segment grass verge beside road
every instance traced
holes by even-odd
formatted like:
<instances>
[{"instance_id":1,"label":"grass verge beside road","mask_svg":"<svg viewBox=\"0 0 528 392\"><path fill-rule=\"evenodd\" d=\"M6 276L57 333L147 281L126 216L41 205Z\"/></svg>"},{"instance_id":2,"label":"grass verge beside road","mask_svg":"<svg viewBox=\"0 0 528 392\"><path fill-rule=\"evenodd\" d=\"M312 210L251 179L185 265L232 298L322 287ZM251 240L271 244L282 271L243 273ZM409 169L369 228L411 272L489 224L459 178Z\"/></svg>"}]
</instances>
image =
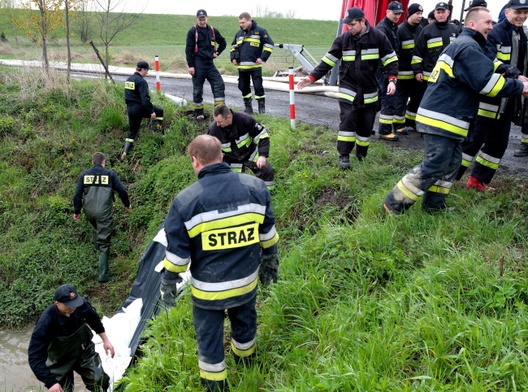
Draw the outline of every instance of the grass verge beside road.
<instances>
[{"instance_id":1,"label":"grass verge beside road","mask_svg":"<svg viewBox=\"0 0 528 392\"><path fill-rule=\"evenodd\" d=\"M527 179L505 175L494 180L498 193L478 193L466 190L462 182L455 185L447 201L454 211L432 216L422 212L419 204L398 219L389 219L379 208L386 193L413 165L421 161L421 151L396 150L374 140L366 162L352 162L352 171L337 171L336 131L301 123L292 131L288 120L266 115L257 117L269 128L272 145L270 160L277 172L277 187L272 199L280 235L280 282L260 291L258 303L259 324L257 365L251 368L235 367L231 352L227 352L231 391L528 391L527 328ZM73 283L103 314L112 315L128 295L140 257L161 223L175 194L196 180L184 151L188 142L206 128L187 119L185 112L160 95L153 95L154 102L164 107L167 128L163 136L141 128L138 144L126 163L117 161L127 126L122 87L98 81L65 82L64 76L55 75L51 80L34 70L25 75L2 67L0 91L0 225L6 229L0 233L0 318L7 327L31 323L51 300L54 289L61 283ZM123 380L127 391L200 391L190 302L187 294L171 312L161 314L146 330L143 355ZM130 193L134 210L125 212L116 201L116 235L112 244L111 268L117 279L103 286L96 282L97 268L88 222L73 222L71 200L79 173L90 165L91 153L97 149L109 155L108 166L117 171Z\"/></svg>"}]
</instances>

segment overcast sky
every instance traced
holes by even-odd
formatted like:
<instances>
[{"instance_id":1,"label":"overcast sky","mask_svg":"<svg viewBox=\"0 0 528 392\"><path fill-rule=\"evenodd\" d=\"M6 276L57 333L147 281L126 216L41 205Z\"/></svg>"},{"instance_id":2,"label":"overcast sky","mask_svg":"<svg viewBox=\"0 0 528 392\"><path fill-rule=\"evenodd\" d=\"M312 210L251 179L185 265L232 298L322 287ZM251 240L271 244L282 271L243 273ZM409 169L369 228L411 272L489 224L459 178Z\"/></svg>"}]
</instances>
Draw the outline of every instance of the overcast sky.
<instances>
[{"instance_id":1,"label":"overcast sky","mask_svg":"<svg viewBox=\"0 0 528 392\"><path fill-rule=\"evenodd\" d=\"M257 19L257 14L265 14L265 11L280 13L285 16L293 14L296 19L339 20L341 12L342 0L326 0L322 3L315 3L311 1L287 0L270 0L262 1L246 0L242 3L231 0L224 1L218 0L199 0L195 2L180 0L173 1L167 0L146 0L143 4L147 4L146 13L194 15L198 9L202 8L206 10L211 18L230 15L237 16L242 12L247 11ZM502 7L508 1L502 0L488 0L488 7L496 20ZM410 0L409 4L414 2L423 5L425 16L431 11L439 0L432 0L416 1ZM460 19L462 0L451 0L454 6L452 19ZM138 4L137 0L126 0L131 4ZM466 8L472 0L466 0L465 4Z\"/></svg>"}]
</instances>

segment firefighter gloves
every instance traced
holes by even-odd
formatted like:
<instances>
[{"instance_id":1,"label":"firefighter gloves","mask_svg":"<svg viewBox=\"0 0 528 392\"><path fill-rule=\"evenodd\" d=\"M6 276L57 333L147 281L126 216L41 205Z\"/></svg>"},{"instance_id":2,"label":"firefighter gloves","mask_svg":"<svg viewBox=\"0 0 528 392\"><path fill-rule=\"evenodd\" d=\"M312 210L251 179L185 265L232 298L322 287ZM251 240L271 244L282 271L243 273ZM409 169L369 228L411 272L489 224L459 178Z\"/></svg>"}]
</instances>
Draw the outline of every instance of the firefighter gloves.
<instances>
[{"instance_id":1,"label":"firefighter gloves","mask_svg":"<svg viewBox=\"0 0 528 392\"><path fill-rule=\"evenodd\" d=\"M272 254L263 254L261 257L261 262L259 272L260 281L264 286L268 286L271 282L276 283L279 275L279 267L278 256L277 252Z\"/></svg>"}]
</instances>

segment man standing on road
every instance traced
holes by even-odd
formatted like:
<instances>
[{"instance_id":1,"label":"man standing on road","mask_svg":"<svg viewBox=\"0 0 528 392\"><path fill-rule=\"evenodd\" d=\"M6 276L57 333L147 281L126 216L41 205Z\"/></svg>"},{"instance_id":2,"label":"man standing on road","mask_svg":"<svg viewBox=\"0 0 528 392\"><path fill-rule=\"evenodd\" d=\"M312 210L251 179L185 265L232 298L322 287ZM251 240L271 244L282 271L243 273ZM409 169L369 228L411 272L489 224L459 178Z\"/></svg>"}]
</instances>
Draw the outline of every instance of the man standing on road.
<instances>
[{"instance_id":1,"label":"man standing on road","mask_svg":"<svg viewBox=\"0 0 528 392\"><path fill-rule=\"evenodd\" d=\"M95 351L95 347L92 341L93 334L90 328L102 338L104 351L114 357L114 348L107 336L103 325L96 311L89 302L79 295L74 286L64 284L57 289L54 296L54 303L47 307L38 320L32 333L28 349L28 359L29 365L38 380L43 383L49 392L74 391L74 371L80 375L88 390L95 392L105 392L109 387L109 376L104 372L99 354Z\"/></svg>"},{"instance_id":2,"label":"man standing on road","mask_svg":"<svg viewBox=\"0 0 528 392\"><path fill-rule=\"evenodd\" d=\"M423 209L428 212L443 211L446 207L445 202L461 162L461 142L467 135L472 118L476 115L480 95L503 97L508 96L513 97L528 93L528 83L513 79L506 79L500 74L495 72L494 62L486 55L484 48L488 34L493 28L491 15L486 8L476 7L468 12L466 19L466 26L460 36L444 50L431 74L428 87L421 102L416 119L417 129L424 135L425 153L424 161L403 177L386 197L382 208L391 215L398 215L410 207L423 196Z\"/></svg>"},{"instance_id":3,"label":"man standing on road","mask_svg":"<svg viewBox=\"0 0 528 392\"><path fill-rule=\"evenodd\" d=\"M104 154L97 152L92 155L92 161L93 167L83 172L79 178L75 194L73 200L74 210L73 220L80 220L81 209L83 209L93 229L93 240L95 249L99 252L99 274L98 281L102 283L110 281L112 278L108 275L109 265L109 258L111 237L113 229L113 210L114 192L116 190L126 210L131 210L132 207L130 203L128 194L116 173L109 169L105 168L106 158Z\"/></svg>"},{"instance_id":4,"label":"man standing on road","mask_svg":"<svg viewBox=\"0 0 528 392\"><path fill-rule=\"evenodd\" d=\"M414 3L408 7L408 16L405 22L400 25L398 29L398 34L400 45L397 49L399 69L398 74L398 82L396 110L393 123L397 134L405 135L416 129L415 119L421 96L418 92L419 90L418 82L414 77L412 66L412 59L415 43L423 28L420 24L423 13L423 8L420 4Z\"/></svg>"},{"instance_id":5,"label":"man standing on road","mask_svg":"<svg viewBox=\"0 0 528 392\"><path fill-rule=\"evenodd\" d=\"M244 172L245 167L250 168L257 177L264 181L267 187L271 190L274 184L274 170L268 160L270 149L270 140L269 135L265 127L251 116L244 113L234 112L225 105L219 105L214 110L214 122L209 125L208 134L220 139L224 156L224 160L235 172Z\"/></svg>"},{"instance_id":6,"label":"man standing on road","mask_svg":"<svg viewBox=\"0 0 528 392\"><path fill-rule=\"evenodd\" d=\"M418 97L420 101L427 87L427 83L434 67L443 50L458 36L457 27L449 22L450 9L447 3L442 1L436 4L434 12L433 12L435 20L424 28L416 40L413 52L412 65L413 71L419 87Z\"/></svg>"},{"instance_id":7,"label":"man standing on road","mask_svg":"<svg viewBox=\"0 0 528 392\"><path fill-rule=\"evenodd\" d=\"M356 156L360 161L367 156L371 133L375 119L378 99L378 85L376 74L379 64L386 68L388 81L387 90L388 95L395 95L398 70L398 59L386 36L381 32L370 26L363 11L358 6L349 9L343 23L348 25L348 31L337 37L329 51L318 65L309 75L298 82L297 88L302 89L324 76L342 59L342 64L340 72L339 90L338 94L340 111L340 122L337 143L337 148L339 155L339 168L343 170L350 168L350 162L349 155L356 145Z\"/></svg>"},{"instance_id":8,"label":"man standing on road","mask_svg":"<svg viewBox=\"0 0 528 392\"><path fill-rule=\"evenodd\" d=\"M238 87L242 94L245 106L245 113L253 115L251 86L249 82L253 82L259 113L265 113L265 93L263 85L262 72L262 65L269 59L274 47L274 43L266 30L258 25L251 17L248 12L242 12L239 17L239 23L240 29L236 34L233 40L231 50L231 60L233 64L237 66L239 74Z\"/></svg>"},{"instance_id":9,"label":"man standing on road","mask_svg":"<svg viewBox=\"0 0 528 392\"><path fill-rule=\"evenodd\" d=\"M194 110L196 121L204 121L203 88L206 79L209 81L214 99L214 105L225 104L225 85L223 79L213 61L225 50L227 44L225 39L218 30L212 26L208 25L208 17L205 10L201 9L197 11L196 17L198 23L191 28L187 34L186 47L185 51L189 74L192 76Z\"/></svg>"},{"instance_id":10,"label":"man standing on road","mask_svg":"<svg viewBox=\"0 0 528 392\"><path fill-rule=\"evenodd\" d=\"M163 113L163 109L153 105L150 99L148 82L144 79L150 69L149 64L143 60L137 63L135 73L126 80L125 85L125 101L127 105L127 109L129 121L129 132L126 138L123 152L121 155L121 160L125 159L127 155L132 149L140 127L143 118L150 118L152 121L152 130L155 132L162 130Z\"/></svg>"},{"instance_id":11,"label":"man standing on road","mask_svg":"<svg viewBox=\"0 0 528 392\"><path fill-rule=\"evenodd\" d=\"M378 67L377 74L378 82L381 92L380 101L381 99L381 109L379 119L379 125L378 129L379 139L389 141L398 141L400 137L393 132L393 125L396 128L395 118L397 106L397 94L387 95L387 71L381 67ZM386 35L393 49L397 51L400 46L400 40L398 34L398 28L397 24L403 13L403 7L401 3L397 1L393 1L388 4L386 12L386 17L378 23L375 27Z\"/></svg>"},{"instance_id":12,"label":"man standing on road","mask_svg":"<svg viewBox=\"0 0 528 392\"><path fill-rule=\"evenodd\" d=\"M523 105L519 96L510 98L491 98L483 99L479 105L479 110L475 120L474 128L470 135L462 144L462 163L457 176L457 180L461 178L475 158L475 163L465 187L479 191L494 190L488 185L493 178L506 151L508 145L512 120L515 120L515 112L520 113ZM488 37L488 45L492 56L502 62L501 68L506 70L496 70L505 76L524 79L522 75L526 73L525 65L527 60L527 39L523 25L528 16L528 4L517 0L512 0L507 5L505 12L506 18L502 22L495 25Z\"/></svg>"},{"instance_id":13,"label":"man standing on road","mask_svg":"<svg viewBox=\"0 0 528 392\"><path fill-rule=\"evenodd\" d=\"M263 181L252 176L235 173L222 160L222 147L218 139L209 135L199 135L187 147L198 181L178 194L174 200L165 221L165 228L168 242L161 285L161 293L165 306L173 306L177 283L181 280L179 274L185 272L190 264L191 282L191 298L193 306L193 320L197 342L201 383L210 391L228 391L224 343L224 323L226 312L231 324L231 347L236 363L251 364L256 352L257 315L255 307L259 275L262 284L267 285L278 279L278 266L277 243L279 238L275 228L275 218L272 210L270 194Z\"/></svg>"}]
</instances>

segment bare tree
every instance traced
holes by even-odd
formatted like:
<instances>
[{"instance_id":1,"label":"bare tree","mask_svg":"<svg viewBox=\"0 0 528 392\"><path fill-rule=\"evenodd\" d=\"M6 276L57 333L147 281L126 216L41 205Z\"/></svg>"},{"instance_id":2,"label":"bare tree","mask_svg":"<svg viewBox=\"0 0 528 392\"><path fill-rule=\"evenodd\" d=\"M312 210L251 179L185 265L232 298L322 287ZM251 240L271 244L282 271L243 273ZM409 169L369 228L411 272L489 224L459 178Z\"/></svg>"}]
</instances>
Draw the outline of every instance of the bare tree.
<instances>
[{"instance_id":1,"label":"bare tree","mask_svg":"<svg viewBox=\"0 0 528 392\"><path fill-rule=\"evenodd\" d=\"M93 0L103 12L96 13L99 20L100 26L100 36L105 52L104 61L107 69L109 65L109 48L116 35L124 31L133 25L137 21L144 9L137 13L127 13L123 11L126 0Z\"/></svg>"},{"instance_id":2,"label":"bare tree","mask_svg":"<svg viewBox=\"0 0 528 392\"><path fill-rule=\"evenodd\" d=\"M16 0L0 0L0 8L3 8L8 10L9 11L10 19L13 20L15 15L14 10L17 6L18 5ZM18 36L17 27L16 23L11 23L13 31L13 37L15 41L18 41Z\"/></svg>"},{"instance_id":3,"label":"bare tree","mask_svg":"<svg viewBox=\"0 0 528 392\"><path fill-rule=\"evenodd\" d=\"M91 9L89 1L82 1L81 6L77 12L74 22L75 29L80 37L82 43L85 44L91 39L92 33L92 19L90 13Z\"/></svg>"},{"instance_id":4,"label":"bare tree","mask_svg":"<svg viewBox=\"0 0 528 392\"><path fill-rule=\"evenodd\" d=\"M285 18L291 19L295 19L296 17L296 10L293 9L289 9L286 11Z\"/></svg>"}]
</instances>

